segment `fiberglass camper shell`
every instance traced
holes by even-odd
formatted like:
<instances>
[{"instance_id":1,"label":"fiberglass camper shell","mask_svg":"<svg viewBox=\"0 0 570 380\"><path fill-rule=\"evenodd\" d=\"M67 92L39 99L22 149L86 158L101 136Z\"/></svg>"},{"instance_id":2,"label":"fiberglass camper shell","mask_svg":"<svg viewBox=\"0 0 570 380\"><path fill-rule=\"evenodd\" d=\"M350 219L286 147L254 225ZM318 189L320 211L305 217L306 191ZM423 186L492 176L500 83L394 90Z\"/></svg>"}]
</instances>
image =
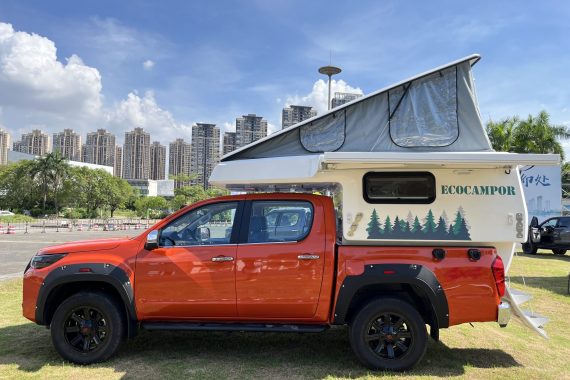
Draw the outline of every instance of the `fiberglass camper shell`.
<instances>
[{"instance_id":1,"label":"fiberglass camper shell","mask_svg":"<svg viewBox=\"0 0 570 380\"><path fill-rule=\"evenodd\" d=\"M484 130L479 112L471 68L479 59L479 55L471 55L383 89L273 134L224 156L211 175L210 184L236 191L256 192L279 191L338 191L341 195L341 244L391 246L397 245L470 246L494 246L502 258L507 272L512 260L516 244L526 241L528 224L526 207L518 169L518 165L558 165L559 155L518 154L494 152ZM529 299L520 292L509 290L507 296L514 311L526 324L544 336L544 318L523 311L517 305Z\"/></svg>"}]
</instances>

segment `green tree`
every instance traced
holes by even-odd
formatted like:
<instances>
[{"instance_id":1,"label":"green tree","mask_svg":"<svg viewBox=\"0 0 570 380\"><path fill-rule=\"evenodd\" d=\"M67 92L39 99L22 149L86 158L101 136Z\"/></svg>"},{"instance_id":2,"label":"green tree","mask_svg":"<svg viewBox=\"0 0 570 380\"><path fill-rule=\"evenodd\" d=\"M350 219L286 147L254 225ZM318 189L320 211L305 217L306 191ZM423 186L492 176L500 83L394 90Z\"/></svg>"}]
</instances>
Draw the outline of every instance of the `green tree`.
<instances>
[{"instance_id":1,"label":"green tree","mask_svg":"<svg viewBox=\"0 0 570 380\"><path fill-rule=\"evenodd\" d=\"M116 210L125 206L131 196L133 195L134 191L127 181L118 177L113 176L109 175L109 177L105 178L105 188L103 189L104 203L109 207L110 213L112 218Z\"/></svg>"},{"instance_id":2,"label":"green tree","mask_svg":"<svg viewBox=\"0 0 570 380\"><path fill-rule=\"evenodd\" d=\"M380 224L378 215L375 209L374 208L370 218L370 223L369 221L367 229L369 239L377 239L381 237L382 232Z\"/></svg>"},{"instance_id":3,"label":"green tree","mask_svg":"<svg viewBox=\"0 0 570 380\"><path fill-rule=\"evenodd\" d=\"M570 131L566 126L556 125L551 123L549 114L543 110L536 116L530 115L525 119L520 119L516 116L511 118L508 118L496 123L491 120L486 124L486 130L493 148L498 151L506 151L520 153L555 153L560 154L564 159L564 152L560 140L570 138Z\"/></svg>"},{"instance_id":4,"label":"green tree","mask_svg":"<svg viewBox=\"0 0 570 380\"><path fill-rule=\"evenodd\" d=\"M135 201L135 207L137 212L139 216L149 217L154 216L152 217L160 216L163 210L167 209L169 205L168 201L164 198L159 196L150 196L146 197L141 197Z\"/></svg>"},{"instance_id":5,"label":"green tree","mask_svg":"<svg viewBox=\"0 0 570 380\"><path fill-rule=\"evenodd\" d=\"M513 140L513 133L519 121L518 117L514 116L516 117L506 118L499 122L493 122L491 119L486 125L486 131L492 146L494 150L499 151L503 151L507 152L511 151Z\"/></svg>"}]
</instances>

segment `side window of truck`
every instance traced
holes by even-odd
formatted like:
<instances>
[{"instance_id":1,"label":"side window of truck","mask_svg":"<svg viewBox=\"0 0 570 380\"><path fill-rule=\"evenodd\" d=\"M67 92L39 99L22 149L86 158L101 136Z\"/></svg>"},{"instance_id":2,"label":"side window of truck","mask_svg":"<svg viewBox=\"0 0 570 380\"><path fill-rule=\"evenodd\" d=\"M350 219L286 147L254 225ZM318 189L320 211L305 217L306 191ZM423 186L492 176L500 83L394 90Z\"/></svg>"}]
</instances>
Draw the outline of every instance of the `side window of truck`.
<instances>
[{"instance_id":1,"label":"side window of truck","mask_svg":"<svg viewBox=\"0 0 570 380\"><path fill-rule=\"evenodd\" d=\"M435 177L430 172L369 172L363 176L363 197L368 203L387 204L428 204L434 202L436 195L436 190Z\"/></svg>"},{"instance_id":2,"label":"side window of truck","mask_svg":"<svg viewBox=\"0 0 570 380\"><path fill-rule=\"evenodd\" d=\"M224 202L204 206L190 211L174 220L160 231L159 246L180 246L203 245L229 244L232 232L238 202Z\"/></svg>"},{"instance_id":3,"label":"side window of truck","mask_svg":"<svg viewBox=\"0 0 570 380\"><path fill-rule=\"evenodd\" d=\"M306 201L300 201L284 200L282 201L253 201L251 211L247 241L249 243L293 242L302 240L309 234L312 224L313 207L311 203Z\"/></svg>"}]
</instances>

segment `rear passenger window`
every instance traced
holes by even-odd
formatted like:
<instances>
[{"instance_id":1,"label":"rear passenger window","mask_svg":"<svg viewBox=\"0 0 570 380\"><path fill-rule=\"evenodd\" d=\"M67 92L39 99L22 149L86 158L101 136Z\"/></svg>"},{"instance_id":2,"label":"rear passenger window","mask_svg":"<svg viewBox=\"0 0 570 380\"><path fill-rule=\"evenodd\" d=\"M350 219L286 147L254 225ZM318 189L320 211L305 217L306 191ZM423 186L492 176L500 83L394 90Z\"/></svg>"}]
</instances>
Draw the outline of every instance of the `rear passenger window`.
<instances>
[{"instance_id":1,"label":"rear passenger window","mask_svg":"<svg viewBox=\"0 0 570 380\"><path fill-rule=\"evenodd\" d=\"M435 184L435 177L429 172L372 172L365 175L363 181L363 196L368 203L378 203L393 204L397 203L408 204L426 204L434 202L436 189Z\"/></svg>"},{"instance_id":2,"label":"rear passenger window","mask_svg":"<svg viewBox=\"0 0 570 380\"><path fill-rule=\"evenodd\" d=\"M247 243L261 243L299 241L305 238L310 231L312 224L313 207L310 202L302 201L253 201L251 211Z\"/></svg>"}]
</instances>

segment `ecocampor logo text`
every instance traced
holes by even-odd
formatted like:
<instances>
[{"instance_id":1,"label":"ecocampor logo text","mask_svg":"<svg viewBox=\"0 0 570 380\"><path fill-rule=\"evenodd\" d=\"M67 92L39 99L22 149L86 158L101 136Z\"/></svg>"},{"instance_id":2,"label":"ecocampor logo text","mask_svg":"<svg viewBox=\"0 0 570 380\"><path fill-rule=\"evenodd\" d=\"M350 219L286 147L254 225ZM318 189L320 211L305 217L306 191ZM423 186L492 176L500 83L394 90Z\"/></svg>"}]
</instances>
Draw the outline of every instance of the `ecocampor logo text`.
<instances>
[{"instance_id":1,"label":"ecocampor logo text","mask_svg":"<svg viewBox=\"0 0 570 380\"><path fill-rule=\"evenodd\" d=\"M441 193L444 195L503 195L512 196L516 195L515 188L514 186L486 186L478 185L480 186L460 185L441 185Z\"/></svg>"}]
</instances>

